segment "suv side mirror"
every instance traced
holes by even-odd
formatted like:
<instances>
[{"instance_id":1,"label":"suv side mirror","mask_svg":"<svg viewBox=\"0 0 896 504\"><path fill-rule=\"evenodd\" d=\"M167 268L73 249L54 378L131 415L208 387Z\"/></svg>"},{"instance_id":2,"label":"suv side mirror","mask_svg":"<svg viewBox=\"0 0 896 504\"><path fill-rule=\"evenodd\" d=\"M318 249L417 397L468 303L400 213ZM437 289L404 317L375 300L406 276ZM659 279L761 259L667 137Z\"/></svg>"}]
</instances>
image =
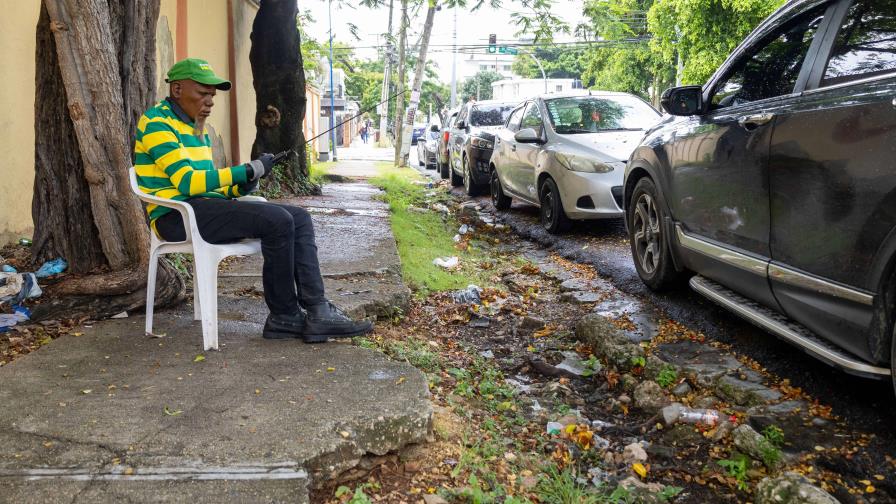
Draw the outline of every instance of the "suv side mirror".
<instances>
[{"instance_id":1,"label":"suv side mirror","mask_svg":"<svg viewBox=\"0 0 896 504\"><path fill-rule=\"evenodd\" d=\"M535 129L531 128L524 128L516 133L514 136L515 141L522 143L530 143L539 144L544 142L541 136Z\"/></svg>"},{"instance_id":2,"label":"suv side mirror","mask_svg":"<svg viewBox=\"0 0 896 504\"><path fill-rule=\"evenodd\" d=\"M466 129L466 125L463 120L459 121L458 120L455 124L455 127L458 129Z\"/></svg>"},{"instance_id":3,"label":"suv side mirror","mask_svg":"<svg viewBox=\"0 0 896 504\"><path fill-rule=\"evenodd\" d=\"M434 124L430 126L430 131L435 132L439 132L440 130L439 126Z\"/></svg>"},{"instance_id":4,"label":"suv side mirror","mask_svg":"<svg viewBox=\"0 0 896 504\"><path fill-rule=\"evenodd\" d=\"M666 90L661 97L661 104L664 110L670 114L678 116L689 116L699 114L703 112L703 92L701 86L682 86L680 87L673 87Z\"/></svg>"}]
</instances>

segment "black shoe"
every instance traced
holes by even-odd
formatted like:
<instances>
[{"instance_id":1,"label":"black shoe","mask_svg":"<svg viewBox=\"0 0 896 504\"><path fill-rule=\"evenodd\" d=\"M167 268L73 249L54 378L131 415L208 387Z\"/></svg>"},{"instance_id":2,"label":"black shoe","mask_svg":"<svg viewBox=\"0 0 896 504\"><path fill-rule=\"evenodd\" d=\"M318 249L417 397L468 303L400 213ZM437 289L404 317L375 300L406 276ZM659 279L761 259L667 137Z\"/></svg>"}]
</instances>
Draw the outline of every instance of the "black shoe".
<instances>
[{"instance_id":1,"label":"black shoe","mask_svg":"<svg viewBox=\"0 0 896 504\"><path fill-rule=\"evenodd\" d=\"M320 343L325 342L329 339L346 338L367 334L373 330L373 324L368 321L355 322L331 302L327 301L307 308L306 326L302 337L306 343Z\"/></svg>"},{"instance_id":2,"label":"black shoe","mask_svg":"<svg viewBox=\"0 0 896 504\"><path fill-rule=\"evenodd\" d=\"M270 339L293 339L303 337L306 321L306 314L301 310L294 314L290 315L278 314L269 314L266 321L263 331L263 338Z\"/></svg>"}]
</instances>

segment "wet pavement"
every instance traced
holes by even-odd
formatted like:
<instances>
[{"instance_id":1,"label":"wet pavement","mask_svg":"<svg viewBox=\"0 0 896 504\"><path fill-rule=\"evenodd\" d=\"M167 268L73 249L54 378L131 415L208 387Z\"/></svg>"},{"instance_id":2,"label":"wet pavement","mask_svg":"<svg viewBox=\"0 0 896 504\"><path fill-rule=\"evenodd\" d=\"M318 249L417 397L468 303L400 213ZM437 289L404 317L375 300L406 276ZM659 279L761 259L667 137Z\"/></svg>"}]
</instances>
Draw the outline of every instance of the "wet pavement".
<instances>
[{"instance_id":1,"label":"wet pavement","mask_svg":"<svg viewBox=\"0 0 896 504\"><path fill-rule=\"evenodd\" d=\"M650 322L658 314L662 314L706 335L709 339L731 345L734 352L751 357L770 372L831 406L833 413L857 428L876 433L889 453L896 453L896 432L891 428L896 422L896 401L889 381L876 381L853 376L824 364L794 347L744 321L685 287L671 292L656 293L647 288L639 278L632 262L629 243L622 220L576 222L569 231L559 235L550 235L538 223L538 208L515 201L508 211L497 213L486 195L474 199L487 211L496 215L496 221L506 224L519 236L565 259L595 267L603 279L612 283L626 298L604 302L602 310L615 313L624 312L646 331L651 331ZM417 167L412 154L411 165L435 181L440 179L438 172ZM462 188L454 188L454 195L463 195Z\"/></svg>"}]
</instances>

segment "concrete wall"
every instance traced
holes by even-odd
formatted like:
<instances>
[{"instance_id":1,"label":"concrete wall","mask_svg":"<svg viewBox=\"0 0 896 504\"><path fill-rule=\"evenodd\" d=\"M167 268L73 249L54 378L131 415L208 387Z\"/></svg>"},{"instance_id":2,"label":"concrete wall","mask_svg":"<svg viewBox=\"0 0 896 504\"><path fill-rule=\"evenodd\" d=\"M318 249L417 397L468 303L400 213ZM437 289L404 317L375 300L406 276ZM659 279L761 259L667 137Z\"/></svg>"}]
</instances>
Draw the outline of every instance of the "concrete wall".
<instances>
[{"instance_id":1,"label":"concrete wall","mask_svg":"<svg viewBox=\"0 0 896 504\"><path fill-rule=\"evenodd\" d=\"M234 81L235 87L231 92L237 100L239 144L239 155L233 160L233 164L244 163L250 160L251 150L256 134L255 119L257 107L249 56L251 45L250 37L253 23L257 10L255 6L244 0L232 0L233 24L233 37L235 57L235 77Z\"/></svg>"},{"instance_id":2,"label":"concrete wall","mask_svg":"<svg viewBox=\"0 0 896 504\"><path fill-rule=\"evenodd\" d=\"M13 241L22 236L30 237L33 231L31 211L34 177L34 120L36 27L40 9L40 1L18 1L14 2L4 2L0 25L0 70L4 78L4 90L0 95L0 150L4 157L0 166L1 181L0 186L0 245Z\"/></svg>"}]
</instances>

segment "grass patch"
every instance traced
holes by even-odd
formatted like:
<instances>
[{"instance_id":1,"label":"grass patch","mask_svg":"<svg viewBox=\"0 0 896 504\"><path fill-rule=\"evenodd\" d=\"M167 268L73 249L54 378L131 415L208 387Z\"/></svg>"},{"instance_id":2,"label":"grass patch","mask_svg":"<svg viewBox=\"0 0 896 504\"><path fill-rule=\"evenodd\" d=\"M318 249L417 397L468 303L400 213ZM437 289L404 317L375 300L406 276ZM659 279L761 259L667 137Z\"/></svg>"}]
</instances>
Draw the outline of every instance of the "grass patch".
<instances>
[{"instance_id":1,"label":"grass patch","mask_svg":"<svg viewBox=\"0 0 896 504\"><path fill-rule=\"evenodd\" d=\"M326 177L329 173L330 168L335 164L330 161L325 162L314 162L309 165L309 178L311 182L317 185L322 185L327 182Z\"/></svg>"},{"instance_id":2,"label":"grass patch","mask_svg":"<svg viewBox=\"0 0 896 504\"><path fill-rule=\"evenodd\" d=\"M429 203L449 201L450 196L440 190L427 198L426 193L433 190L415 182L427 182L416 170L408 168L399 169L382 162L379 167L380 174L370 182L386 192L383 199L390 205L391 223L402 264L404 280L419 296L424 297L431 292L461 289L472 283L485 287L489 284L487 276L480 270L479 263L487 259L483 252L472 247L465 251L458 250L453 240L459 226L457 221L440 213L425 209ZM435 258L457 256L461 259L459 268L449 271L431 263Z\"/></svg>"}]
</instances>

